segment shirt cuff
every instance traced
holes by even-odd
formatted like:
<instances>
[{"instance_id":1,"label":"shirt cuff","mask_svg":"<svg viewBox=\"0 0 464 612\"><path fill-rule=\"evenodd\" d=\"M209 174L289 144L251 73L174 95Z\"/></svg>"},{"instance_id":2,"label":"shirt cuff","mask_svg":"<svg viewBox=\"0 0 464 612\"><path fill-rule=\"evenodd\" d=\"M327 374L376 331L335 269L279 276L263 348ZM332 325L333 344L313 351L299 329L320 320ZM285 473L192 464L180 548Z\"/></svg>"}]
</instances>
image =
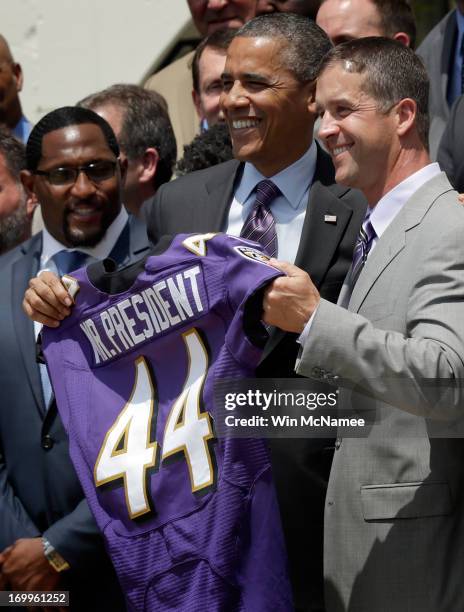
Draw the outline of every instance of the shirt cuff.
<instances>
[{"instance_id":1,"label":"shirt cuff","mask_svg":"<svg viewBox=\"0 0 464 612\"><path fill-rule=\"evenodd\" d=\"M303 349L309 334L315 316L319 307L319 304L318 304L305 326L303 330L297 340L297 341L301 346L302 350Z\"/></svg>"}]
</instances>

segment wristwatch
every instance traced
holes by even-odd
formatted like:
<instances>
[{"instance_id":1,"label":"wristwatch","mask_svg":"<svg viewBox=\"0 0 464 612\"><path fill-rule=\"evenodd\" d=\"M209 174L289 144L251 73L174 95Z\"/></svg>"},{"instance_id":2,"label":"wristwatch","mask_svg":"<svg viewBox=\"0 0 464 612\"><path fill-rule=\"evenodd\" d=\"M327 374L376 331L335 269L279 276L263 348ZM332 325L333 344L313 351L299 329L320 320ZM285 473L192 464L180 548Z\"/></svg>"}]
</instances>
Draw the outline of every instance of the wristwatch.
<instances>
[{"instance_id":1,"label":"wristwatch","mask_svg":"<svg viewBox=\"0 0 464 612\"><path fill-rule=\"evenodd\" d=\"M50 564L57 572L61 572L70 568L69 564L66 561L55 549L49 541L44 537L42 537L44 555Z\"/></svg>"}]
</instances>

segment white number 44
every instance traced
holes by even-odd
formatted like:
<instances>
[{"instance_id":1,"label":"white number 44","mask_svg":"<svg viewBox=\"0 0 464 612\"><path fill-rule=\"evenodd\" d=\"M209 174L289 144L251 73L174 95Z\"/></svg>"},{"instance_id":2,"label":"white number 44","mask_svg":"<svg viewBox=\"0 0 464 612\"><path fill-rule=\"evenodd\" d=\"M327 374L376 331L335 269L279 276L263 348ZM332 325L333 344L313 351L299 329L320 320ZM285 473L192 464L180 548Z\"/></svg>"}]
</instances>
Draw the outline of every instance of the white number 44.
<instances>
[{"instance_id":1,"label":"white number 44","mask_svg":"<svg viewBox=\"0 0 464 612\"><path fill-rule=\"evenodd\" d=\"M123 480L128 511L131 520L151 511L150 499L147 489L147 470L154 467L157 461L158 443L151 440L152 422L156 420L155 391L149 369L143 356L135 361L136 369L135 381L130 398L105 436L94 469L94 479L97 487L119 479ZM208 357L206 349L197 331L191 330L183 335L188 359L188 372L183 390L174 402L166 422L162 445L161 460L180 452L184 454L188 466L192 491L198 491L213 484L214 472L208 442L213 436L209 413L200 412L201 395L208 368Z\"/></svg>"}]
</instances>

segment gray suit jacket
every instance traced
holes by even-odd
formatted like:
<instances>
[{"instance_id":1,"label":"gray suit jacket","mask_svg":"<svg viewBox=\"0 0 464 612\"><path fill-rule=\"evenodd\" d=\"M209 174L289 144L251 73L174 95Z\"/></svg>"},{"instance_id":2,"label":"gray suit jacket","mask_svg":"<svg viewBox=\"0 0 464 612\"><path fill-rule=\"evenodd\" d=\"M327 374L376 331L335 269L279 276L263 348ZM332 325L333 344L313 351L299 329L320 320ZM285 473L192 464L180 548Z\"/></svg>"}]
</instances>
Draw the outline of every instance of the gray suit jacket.
<instances>
[{"instance_id":1,"label":"gray suit jacket","mask_svg":"<svg viewBox=\"0 0 464 612\"><path fill-rule=\"evenodd\" d=\"M430 124L429 138L430 154L433 160L436 160L439 144L449 117L450 110L447 99L448 80L450 67L455 49L457 33L457 27L455 10L452 10L431 30L417 49L417 53L423 61L427 70L430 80L429 104Z\"/></svg>"},{"instance_id":2,"label":"gray suit jacket","mask_svg":"<svg viewBox=\"0 0 464 612\"><path fill-rule=\"evenodd\" d=\"M447 404L439 403L443 392L426 388L427 380L464 378L464 256L462 242L464 231L464 209L442 172L418 189L387 229L372 253L356 284L347 310L322 300L315 316L298 369L299 374L348 385L340 391L340 407L355 410L376 409L376 422L368 429L366 438L345 437L337 443L328 488L325 513L325 564L327 612L454 612L464 609L461 566L464 558L464 446L460 439L434 439L429 434L430 421L416 415L428 415L435 419L459 413L463 405L462 393L445 393Z\"/></svg>"},{"instance_id":3,"label":"gray suit jacket","mask_svg":"<svg viewBox=\"0 0 464 612\"><path fill-rule=\"evenodd\" d=\"M110 612L126 609L115 575L103 549L103 543L87 504L68 454L68 441L54 402L45 410L37 358L33 324L23 312L21 304L29 279L37 273L43 237L40 233L0 258L0 337L2 349L0 355L0 550L18 539L45 535L70 564L71 570L63 575L71 592L71 610L86 612ZM145 226L138 220L131 218L122 233L112 253L113 258L123 264L139 259L148 248Z\"/></svg>"}]
</instances>

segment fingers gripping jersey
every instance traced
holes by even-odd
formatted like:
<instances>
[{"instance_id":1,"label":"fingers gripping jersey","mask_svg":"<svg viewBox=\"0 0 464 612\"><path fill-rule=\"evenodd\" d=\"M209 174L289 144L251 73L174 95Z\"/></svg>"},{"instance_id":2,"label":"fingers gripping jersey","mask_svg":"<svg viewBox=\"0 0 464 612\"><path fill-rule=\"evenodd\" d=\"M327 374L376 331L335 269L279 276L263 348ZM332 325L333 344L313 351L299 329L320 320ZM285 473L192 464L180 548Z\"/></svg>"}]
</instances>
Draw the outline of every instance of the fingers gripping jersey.
<instances>
[{"instance_id":1,"label":"fingers gripping jersey","mask_svg":"<svg viewBox=\"0 0 464 612\"><path fill-rule=\"evenodd\" d=\"M252 326L244 314L252 296L279 274L253 243L224 235L209 234L200 236L178 235L164 255L149 257L126 289L107 292L124 273L107 273L101 263L72 274L80 287L73 312L57 329L43 330L44 351L62 419L69 436L71 457L114 564L131 610L156 612L171 611L212 611L286 612L292 608L281 528L265 442L257 439L216 439L214 429L213 383L216 378L252 377L262 351L256 345L258 336L265 338L258 307L255 322ZM244 333L245 322L257 338Z\"/></svg>"}]
</instances>

